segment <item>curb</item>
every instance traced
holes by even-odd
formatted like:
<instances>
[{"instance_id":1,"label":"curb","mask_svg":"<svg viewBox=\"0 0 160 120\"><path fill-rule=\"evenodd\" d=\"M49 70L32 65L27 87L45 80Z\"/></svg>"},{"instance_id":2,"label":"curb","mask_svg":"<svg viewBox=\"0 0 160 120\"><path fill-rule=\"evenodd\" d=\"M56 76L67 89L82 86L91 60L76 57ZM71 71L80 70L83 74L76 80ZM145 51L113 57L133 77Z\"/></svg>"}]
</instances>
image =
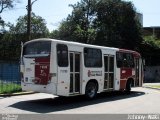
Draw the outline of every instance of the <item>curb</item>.
<instances>
[{"instance_id":1,"label":"curb","mask_svg":"<svg viewBox=\"0 0 160 120\"><path fill-rule=\"evenodd\" d=\"M160 88L151 87L147 86L143 86L143 88L147 88L151 89L160 90Z\"/></svg>"},{"instance_id":2,"label":"curb","mask_svg":"<svg viewBox=\"0 0 160 120\"><path fill-rule=\"evenodd\" d=\"M35 94L37 92L33 92L31 91L29 92L21 92L8 94L0 94L0 97L6 97L17 96L24 95Z\"/></svg>"}]
</instances>

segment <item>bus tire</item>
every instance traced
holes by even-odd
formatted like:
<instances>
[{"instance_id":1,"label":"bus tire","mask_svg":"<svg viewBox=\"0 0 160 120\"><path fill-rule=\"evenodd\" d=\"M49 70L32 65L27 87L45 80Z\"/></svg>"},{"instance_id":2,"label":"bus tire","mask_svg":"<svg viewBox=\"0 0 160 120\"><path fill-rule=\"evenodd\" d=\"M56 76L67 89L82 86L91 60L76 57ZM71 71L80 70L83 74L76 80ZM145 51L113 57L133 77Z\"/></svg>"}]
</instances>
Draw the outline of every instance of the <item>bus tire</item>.
<instances>
[{"instance_id":1,"label":"bus tire","mask_svg":"<svg viewBox=\"0 0 160 120\"><path fill-rule=\"evenodd\" d=\"M131 90L131 84L132 86L131 80L128 80L126 86L125 92L128 94L130 94Z\"/></svg>"},{"instance_id":2,"label":"bus tire","mask_svg":"<svg viewBox=\"0 0 160 120\"><path fill-rule=\"evenodd\" d=\"M96 97L97 93L97 88L98 90L97 85L97 83L93 82L89 82L86 87L85 94L85 95L88 99L92 99Z\"/></svg>"}]
</instances>

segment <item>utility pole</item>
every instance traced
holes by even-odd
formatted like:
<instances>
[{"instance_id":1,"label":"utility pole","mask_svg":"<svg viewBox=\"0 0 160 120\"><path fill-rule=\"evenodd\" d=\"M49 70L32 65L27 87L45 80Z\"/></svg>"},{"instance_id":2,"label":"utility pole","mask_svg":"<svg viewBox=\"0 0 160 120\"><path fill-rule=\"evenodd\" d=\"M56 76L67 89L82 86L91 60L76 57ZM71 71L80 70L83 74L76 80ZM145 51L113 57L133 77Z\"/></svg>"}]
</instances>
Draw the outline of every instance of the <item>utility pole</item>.
<instances>
[{"instance_id":1,"label":"utility pole","mask_svg":"<svg viewBox=\"0 0 160 120\"><path fill-rule=\"evenodd\" d=\"M28 7L27 5L28 9L28 17L27 30L28 42L30 40L31 36L31 0L28 0Z\"/></svg>"},{"instance_id":2,"label":"utility pole","mask_svg":"<svg viewBox=\"0 0 160 120\"><path fill-rule=\"evenodd\" d=\"M28 17L27 30L28 42L31 38L31 16L32 6L34 3L35 2L38 0L34 0L32 3L31 0L28 0L27 11L28 9Z\"/></svg>"},{"instance_id":3,"label":"utility pole","mask_svg":"<svg viewBox=\"0 0 160 120\"><path fill-rule=\"evenodd\" d=\"M90 10L89 12L90 6L90 0L87 0L87 5L88 3L87 10L87 16L86 27L86 31L85 29L86 33L86 41L87 39L86 43L88 44L90 41L88 35L89 23L89 14Z\"/></svg>"}]
</instances>

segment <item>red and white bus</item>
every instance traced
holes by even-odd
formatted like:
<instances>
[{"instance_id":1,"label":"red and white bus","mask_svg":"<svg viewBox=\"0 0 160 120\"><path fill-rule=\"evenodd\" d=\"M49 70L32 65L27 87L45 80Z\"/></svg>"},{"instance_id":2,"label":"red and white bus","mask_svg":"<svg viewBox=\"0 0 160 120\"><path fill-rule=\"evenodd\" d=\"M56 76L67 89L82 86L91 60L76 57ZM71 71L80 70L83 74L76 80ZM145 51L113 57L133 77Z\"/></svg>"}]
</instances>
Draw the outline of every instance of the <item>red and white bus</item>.
<instances>
[{"instance_id":1,"label":"red and white bus","mask_svg":"<svg viewBox=\"0 0 160 120\"><path fill-rule=\"evenodd\" d=\"M42 92L56 95L61 96L85 95L90 98L94 98L97 93L108 91L117 91L124 90L130 93L131 87L142 86L143 78L143 70L142 59L139 53L135 51L128 50L115 48L98 46L79 43L75 42L71 42L52 39L44 38L32 40L24 44L22 48L21 61L21 82L22 90L27 91L31 91Z\"/></svg>"}]
</instances>

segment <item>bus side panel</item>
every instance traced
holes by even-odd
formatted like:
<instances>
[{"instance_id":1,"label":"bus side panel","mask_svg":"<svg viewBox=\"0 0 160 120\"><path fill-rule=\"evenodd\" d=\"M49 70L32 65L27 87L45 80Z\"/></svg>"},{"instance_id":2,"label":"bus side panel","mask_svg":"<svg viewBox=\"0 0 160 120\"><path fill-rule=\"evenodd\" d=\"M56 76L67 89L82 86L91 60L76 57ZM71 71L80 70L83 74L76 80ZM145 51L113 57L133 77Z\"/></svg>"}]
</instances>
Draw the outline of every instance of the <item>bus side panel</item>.
<instances>
[{"instance_id":1,"label":"bus side panel","mask_svg":"<svg viewBox=\"0 0 160 120\"><path fill-rule=\"evenodd\" d=\"M115 72L115 76L114 85L115 85L114 90L120 90L120 68L115 67L117 68Z\"/></svg>"},{"instance_id":2,"label":"bus side panel","mask_svg":"<svg viewBox=\"0 0 160 120\"><path fill-rule=\"evenodd\" d=\"M23 58L24 62L24 83L33 83L33 81L35 77L35 59L33 58L28 59L30 58Z\"/></svg>"},{"instance_id":3,"label":"bus side panel","mask_svg":"<svg viewBox=\"0 0 160 120\"><path fill-rule=\"evenodd\" d=\"M47 85L39 85L31 84L21 83L22 89L24 91L31 91L44 93L53 94L57 94L55 93L56 89L54 88L56 88L55 84L51 83Z\"/></svg>"},{"instance_id":4,"label":"bus side panel","mask_svg":"<svg viewBox=\"0 0 160 120\"><path fill-rule=\"evenodd\" d=\"M58 67L58 72L57 70L58 76L57 91L57 95L62 96L68 96L69 94L69 85L70 87L69 83L70 79L69 71L69 67Z\"/></svg>"},{"instance_id":5,"label":"bus side panel","mask_svg":"<svg viewBox=\"0 0 160 120\"><path fill-rule=\"evenodd\" d=\"M86 86L89 80L96 80L98 83L98 89L99 87L98 92L102 92L103 91L104 81L104 68L103 67L101 68L84 68L83 71L82 75L83 74L82 80L83 78L82 89L82 94L86 94L85 93Z\"/></svg>"},{"instance_id":6,"label":"bus side panel","mask_svg":"<svg viewBox=\"0 0 160 120\"><path fill-rule=\"evenodd\" d=\"M51 55L50 64L50 70L51 80L51 84L48 85L47 90L48 92L52 94L57 95L57 82L58 84L57 79L57 65L56 50L56 46L54 42L52 42L51 45L51 53L50 57Z\"/></svg>"},{"instance_id":7,"label":"bus side panel","mask_svg":"<svg viewBox=\"0 0 160 120\"><path fill-rule=\"evenodd\" d=\"M133 76L132 73L133 75L132 68L121 68L120 71L120 89L122 90L126 89L126 86L128 78L132 77Z\"/></svg>"},{"instance_id":8,"label":"bus side panel","mask_svg":"<svg viewBox=\"0 0 160 120\"><path fill-rule=\"evenodd\" d=\"M58 61L57 50L57 45L60 43L54 43L55 45L55 57L56 55L55 59L56 57L57 72L57 95L60 96L69 96L69 89L70 83L69 85L70 81L70 69L69 64L68 62L68 66L67 67L63 67L58 65ZM68 60L69 58L69 51L68 46L66 46L66 44L62 44L60 45L64 45L67 47L68 51ZM69 62L69 60L67 61Z\"/></svg>"}]
</instances>

